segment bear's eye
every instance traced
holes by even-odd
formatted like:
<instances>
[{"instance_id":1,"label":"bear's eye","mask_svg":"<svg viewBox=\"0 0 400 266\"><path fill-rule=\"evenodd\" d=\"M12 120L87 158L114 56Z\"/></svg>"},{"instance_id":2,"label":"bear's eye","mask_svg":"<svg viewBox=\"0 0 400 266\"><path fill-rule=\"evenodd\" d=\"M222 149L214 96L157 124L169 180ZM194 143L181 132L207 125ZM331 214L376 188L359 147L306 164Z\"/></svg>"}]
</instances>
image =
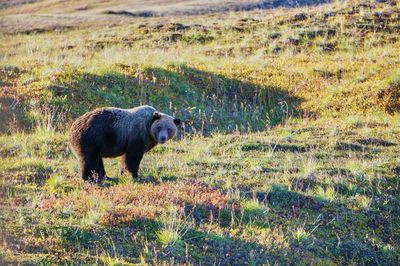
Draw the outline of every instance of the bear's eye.
<instances>
[{"instance_id":1,"label":"bear's eye","mask_svg":"<svg viewBox=\"0 0 400 266\"><path fill-rule=\"evenodd\" d=\"M158 126L157 129L159 131L161 131L162 127L160 126Z\"/></svg>"}]
</instances>

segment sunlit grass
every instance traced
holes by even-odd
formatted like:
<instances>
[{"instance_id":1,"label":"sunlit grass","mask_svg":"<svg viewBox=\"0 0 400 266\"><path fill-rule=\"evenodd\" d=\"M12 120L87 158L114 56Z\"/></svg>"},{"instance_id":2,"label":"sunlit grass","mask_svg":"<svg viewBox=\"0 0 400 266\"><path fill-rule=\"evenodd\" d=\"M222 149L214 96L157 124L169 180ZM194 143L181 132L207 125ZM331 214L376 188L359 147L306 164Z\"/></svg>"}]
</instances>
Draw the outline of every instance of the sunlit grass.
<instances>
[{"instance_id":1,"label":"sunlit grass","mask_svg":"<svg viewBox=\"0 0 400 266\"><path fill-rule=\"evenodd\" d=\"M307 233L303 227L299 227L295 229L293 233L293 237L299 242L303 242L307 240L308 239L310 235L308 231Z\"/></svg>"}]
</instances>

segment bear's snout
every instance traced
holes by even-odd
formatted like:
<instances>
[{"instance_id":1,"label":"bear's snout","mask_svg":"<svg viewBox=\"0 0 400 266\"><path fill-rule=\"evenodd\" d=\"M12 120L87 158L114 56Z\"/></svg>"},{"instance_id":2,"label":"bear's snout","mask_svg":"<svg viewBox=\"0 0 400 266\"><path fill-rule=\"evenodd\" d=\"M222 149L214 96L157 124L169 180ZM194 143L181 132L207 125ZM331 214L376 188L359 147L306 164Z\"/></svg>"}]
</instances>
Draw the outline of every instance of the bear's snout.
<instances>
[{"instance_id":1,"label":"bear's snout","mask_svg":"<svg viewBox=\"0 0 400 266\"><path fill-rule=\"evenodd\" d=\"M164 144L165 143L167 139L166 136L160 136L159 138L159 142L160 144Z\"/></svg>"}]
</instances>

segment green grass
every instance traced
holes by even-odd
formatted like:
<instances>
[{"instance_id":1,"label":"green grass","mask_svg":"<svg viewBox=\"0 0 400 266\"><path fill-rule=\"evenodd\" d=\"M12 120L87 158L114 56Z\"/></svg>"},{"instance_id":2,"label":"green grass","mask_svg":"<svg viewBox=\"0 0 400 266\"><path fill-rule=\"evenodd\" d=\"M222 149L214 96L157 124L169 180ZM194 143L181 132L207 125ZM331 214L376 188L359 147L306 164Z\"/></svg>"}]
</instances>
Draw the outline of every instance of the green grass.
<instances>
[{"instance_id":1,"label":"green grass","mask_svg":"<svg viewBox=\"0 0 400 266\"><path fill-rule=\"evenodd\" d=\"M6 126L0 128L0 263L43 264L188 264L259 265L263 264L330 265L397 265L400 260L399 156L400 134L398 4L370 3L370 8L357 1L311 8L210 14L194 16L113 19L107 24L102 15L93 15L84 23L72 14L67 20L76 19L70 28L57 31L32 32L24 25L0 33L0 124ZM90 109L101 106L133 107L140 104L152 104L160 110L181 118L184 122L177 139L146 154L137 180L119 173L118 159L105 159L105 167L111 179L99 185L86 183L78 177L78 164L68 147L68 129L74 118ZM51 27L35 15L37 29ZM58 21L56 28L64 26L65 21L54 15L50 21ZM20 17L7 13L11 23Z\"/></svg>"},{"instance_id":2,"label":"green grass","mask_svg":"<svg viewBox=\"0 0 400 266\"><path fill-rule=\"evenodd\" d=\"M86 184L78 178L74 159L68 151L61 157L46 158L47 150L64 145L63 141L32 154L31 147L23 143L45 143L56 137L66 140L64 135L33 133L18 135L22 145L17 151L11 143L17 137L2 135L1 140L1 154L12 154L2 157L2 186L5 210L1 216L5 241L2 247L3 260L39 263L71 262L93 263L97 261L121 263L189 262L193 264L213 262L230 263L317 263L396 264L399 255L398 160L399 134L398 117L386 124L358 127L345 122L332 124L330 120L309 121L305 126L296 122L264 132L236 136L215 134L211 137L185 138L157 148L145 156L140 172L141 179L132 181L126 176L119 176L117 159L106 160L106 169L113 180L105 182L102 186ZM272 155L264 150L272 147L278 142L282 147L295 143L299 146L314 144L306 149L275 149ZM390 142L394 145L383 146L378 143L358 144L363 140L379 138ZM21 178L21 173L33 172L36 178ZM255 143L249 150L247 143ZM19 162L10 165L10 160ZM344 146L339 143L354 144Z\"/></svg>"}]
</instances>

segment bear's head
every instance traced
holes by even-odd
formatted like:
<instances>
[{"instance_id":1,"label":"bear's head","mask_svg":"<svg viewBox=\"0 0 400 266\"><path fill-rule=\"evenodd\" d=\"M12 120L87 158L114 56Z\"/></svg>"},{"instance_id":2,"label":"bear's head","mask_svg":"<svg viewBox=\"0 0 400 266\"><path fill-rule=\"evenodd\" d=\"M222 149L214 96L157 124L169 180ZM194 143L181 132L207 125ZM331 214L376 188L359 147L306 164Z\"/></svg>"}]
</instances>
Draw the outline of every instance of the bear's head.
<instances>
[{"instance_id":1,"label":"bear's head","mask_svg":"<svg viewBox=\"0 0 400 266\"><path fill-rule=\"evenodd\" d=\"M153 122L151 126L150 133L153 139L158 143L163 144L168 140L172 138L176 135L177 130L177 126L179 126L181 122L181 120L162 113L156 112L154 112L153 117Z\"/></svg>"}]
</instances>

